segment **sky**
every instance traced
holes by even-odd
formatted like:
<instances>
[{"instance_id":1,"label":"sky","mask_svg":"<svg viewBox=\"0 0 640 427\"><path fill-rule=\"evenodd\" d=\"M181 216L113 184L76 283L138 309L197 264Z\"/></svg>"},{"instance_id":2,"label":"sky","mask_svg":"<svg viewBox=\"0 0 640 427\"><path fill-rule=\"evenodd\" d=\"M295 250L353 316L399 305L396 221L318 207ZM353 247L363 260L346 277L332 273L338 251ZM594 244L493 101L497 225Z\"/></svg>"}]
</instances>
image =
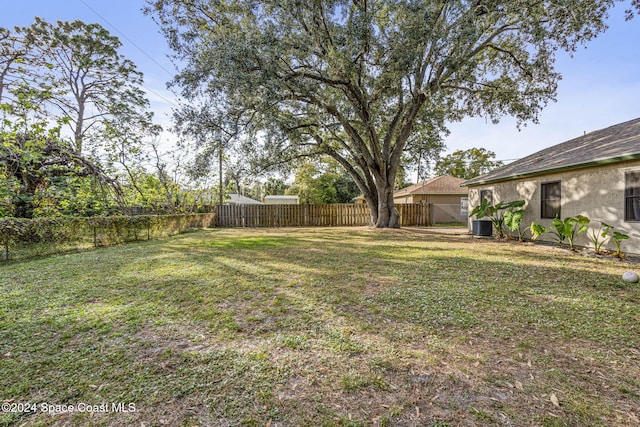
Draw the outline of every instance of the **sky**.
<instances>
[{"instance_id":1,"label":"sky","mask_svg":"<svg viewBox=\"0 0 640 427\"><path fill-rule=\"evenodd\" d=\"M550 103L541 113L538 124L529 124L519 130L514 120L505 117L497 126L484 118L469 118L450 126L451 133L445 140L447 154L460 149L483 147L496 153L496 160L511 161L592 131L640 117L640 16L629 22L624 19L625 3L612 10L607 31L571 56L562 52L558 56L556 68L562 75L555 102ZM145 0L0 0L0 27L27 26L38 16L50 22L61 20L71 21L76 19L99 23L123 42L122 54L133 61L144 75L146 90L158 123L168 128L171 124L171 109L178 105L175 95L166 89L166 83L175 75L175 69L168 56L171 52L153 20L141 12ZM164 138L170 140L172 136L165 134Z\"/></svg>"}]
</instances>

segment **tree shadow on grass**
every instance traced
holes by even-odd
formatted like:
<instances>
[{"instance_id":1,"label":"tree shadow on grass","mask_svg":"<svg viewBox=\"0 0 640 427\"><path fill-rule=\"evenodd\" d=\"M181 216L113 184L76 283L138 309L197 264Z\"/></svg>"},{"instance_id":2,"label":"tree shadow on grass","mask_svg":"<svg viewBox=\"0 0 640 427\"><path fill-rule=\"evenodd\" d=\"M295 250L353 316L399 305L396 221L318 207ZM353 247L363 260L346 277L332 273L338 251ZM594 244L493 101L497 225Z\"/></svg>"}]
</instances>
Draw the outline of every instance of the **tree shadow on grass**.
<instances>
[{"instance_id":1,"label":"tree shadow on grass","mask_svg":"<svg viewBox=\"0 0 640 427\"><path fill-rule=\"evenodd\" d=\"M543 424L550 411L565 423L590 425L614 422L613 406L629 410L639 403L638 384L624 378L639 377L638 362L628 355L640 346L633 321L639 319L637 285L620 285L617 273L597 261L537 251L527 246L508 251L500 244L487 244L479 256L477 241L425 240L423 235L357 231L261 230L254 234L239 230L225 233L205 232L132 247L70 256L39 264L39 273L29 272L3 301L5 327L0 341L7 363L8 398L27 399L36 396L72 400L130 398L157 410L161 401L175 402L154 415L148 410L126 420L136 422L167 418L182 424L192 416L201 423L241 424L244 419L301 426L315 421L344 424L350 415L361 424L374 424L385 418L399 425L427 425L436 421L459 423ZM52 283L47 298L30 298L38 288L34 276ZM548 401L551 390L564 400L561 412ZM605 370L611 375L605 382L584 372ZM87 259L103 260L104 267L91 266ZM55 278L64 269L64 284ZM97 392L94 383L109 384ZM24 334L36 336L37 340L26 340ZM592 410L579 406L586 401Z\"/></svg>"}]
</instances>

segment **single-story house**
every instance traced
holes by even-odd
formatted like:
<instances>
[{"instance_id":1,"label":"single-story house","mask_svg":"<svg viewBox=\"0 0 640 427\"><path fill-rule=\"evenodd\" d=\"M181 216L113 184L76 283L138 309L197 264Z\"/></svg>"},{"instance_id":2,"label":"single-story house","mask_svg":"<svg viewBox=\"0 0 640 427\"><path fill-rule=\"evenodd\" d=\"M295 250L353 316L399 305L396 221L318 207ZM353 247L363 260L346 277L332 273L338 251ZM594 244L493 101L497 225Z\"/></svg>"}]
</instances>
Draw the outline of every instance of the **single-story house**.
<instances>
[{"instance_id":1,"label":"single-story house","mask_svg":"<svg viewBox=\"0 0 640 427\"><path fill-rule=\"evenodd\" d=\"M262 204L261 202L243 195L233 193L228 195L229 199L225 202L233 205L251 205Z\"/></svg>"},{"instance_id":2,"label":"single-story house","mask_svg":"<svg viewBox=\"0 0 640 427\"><path fill-rule=\"evenodd\" d=\"M465 182L465 179L449 176L439 176L420 183L415 184L394 192L394 203L398 204L419 203L450 204L460 204L461 197L467 197L468 190L460 186Z\"/></svg>"},{"instance_id":3,"label":"single-story house","mask_svg":"<svg viewBox=\"0 0 640 427\"><path fill-rule=\"evenodd\" d=\"M469 211L478 205L483 197L494 203L525 200L526 208L523 224L528 227L533 220L549 229L553 229L552 222L556 216L562 219L579 215L591 218L590 228L597 230L603 221L620 231L630 235L630 239L623 242L622 251L640 254L640 118L592 132L540 151L483 175L467 181L463 185L469 188ZM586 232L577 236L575 243L581 246L592 246ZM539 239L553 242L552 234L544 234ZM611 241L607 247L614 248ZM473 218L469 218L470 225Z\"/></svg>"},{"instance_id":4,"label":"single-story house","mask_svg":"<svg viewBox=\"0 0 640 427\"><path fill-rule=\"evenodd\" d=\"M402 204L431 203L433 208L432 215L432 219L434 223L454 222L467 222L467 204L468 190L460 186L465 182L465 179L449 176L439 176L420 183L409 186L394 192L394 204ZM359 196L355 198L356 203L365 203L364 196Z\"/></svg>"}]
</instances>

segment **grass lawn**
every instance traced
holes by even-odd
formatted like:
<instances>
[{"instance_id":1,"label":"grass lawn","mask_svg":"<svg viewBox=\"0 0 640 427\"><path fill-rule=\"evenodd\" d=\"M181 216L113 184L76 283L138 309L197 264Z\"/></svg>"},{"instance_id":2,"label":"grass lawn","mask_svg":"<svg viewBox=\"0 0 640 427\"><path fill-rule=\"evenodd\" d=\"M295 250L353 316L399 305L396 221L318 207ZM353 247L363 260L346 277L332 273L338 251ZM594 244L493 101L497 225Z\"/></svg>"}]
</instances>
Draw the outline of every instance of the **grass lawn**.
<instances>
[{"instance_id":1,"label":"grass lawn","mask_svg":"<svg viewBox=\"0 0 640 427\"><path fill-rule=\"evenodd\" d=\"M640 265L580 256L556 248L471 239L461 229L448 236L425 229L377 230L365 228L327 228L319 229L216 229L117 247L0 265L0 425L341 426L636 426L640 424L640 285L621 282L623 271L640 269Z\"/></svg>"}]
</instances>

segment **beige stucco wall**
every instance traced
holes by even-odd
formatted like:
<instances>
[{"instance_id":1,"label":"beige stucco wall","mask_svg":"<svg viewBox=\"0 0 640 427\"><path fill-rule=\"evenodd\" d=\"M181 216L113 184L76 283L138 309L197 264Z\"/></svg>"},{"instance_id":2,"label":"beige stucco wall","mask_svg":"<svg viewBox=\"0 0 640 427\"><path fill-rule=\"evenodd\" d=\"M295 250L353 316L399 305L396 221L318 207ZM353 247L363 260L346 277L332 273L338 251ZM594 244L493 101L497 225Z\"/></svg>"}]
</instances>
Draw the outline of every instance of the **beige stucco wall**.
<instances>
[{"instance_id":1,"label":"beige stucco wall","mask_svg":"<svg viewBox=\"0 0 640 427\"><path fill-rule=\"evenodd\" d=\"M394 197L394 201L396 204L409 203L423 203L446 204L460 204L460 199L467 196L466 192L462 194L421 194L402 196L398 197Z\"/></svg>"},{"instance_id":2,"label":"beige stucco wall","mask_svg":"<svg viewBox=\"0 0 640 427\"><path fill-rule=\"evenodd\" d=\"M418 203L421 201L416 199L417 196L411 195L403 195L405 196L394 197L394 203L397 204L409 204Z\"/></svg>"},{"instance_id":3,"label":"beige stucco wall","mask_svg":"<svg viewBox=\"0 0 640 427\"><path fill-rule=\"evenodd\" d=\"M460 210L461 198L467 197L467 193L461 194L420 194L403 196L394 198L395 204L414 203L433 203L432 218L433 223L465 222L467 219L466 215L461 215Z\"/></svg>"},{"instance_id":4,"label":"beige stucco wall","mask_svg":"<svg viewBox=\"0 0 640 427\"><path fill-rule=\"evenodd\" d=\"M479 204L479 191L487 189L492 190L494 203L524 199L527 203L523 225L527 227L534 221L543 225L548 229L552 228L552 219L541 219L540 187L543 182L561 181L561 214L562 218L583 214L592 220L590 226L597 229L603 221L628 234L630 239L622 242L622 250L629 253L640 254L640 222L624 222L624 201L625 173L631 171L640 171L640 160L632 161L545 175L499 183L469 187L469 211ZM585 233L581 233L575 240L575 245L593 247ZM539 240L554 241L553 236L546 234L541 236ZM615 249L612 241L605 248ZM469 226L471 229L471 221L476 218L469 217Z\"/></svg>"}]
</instances>

